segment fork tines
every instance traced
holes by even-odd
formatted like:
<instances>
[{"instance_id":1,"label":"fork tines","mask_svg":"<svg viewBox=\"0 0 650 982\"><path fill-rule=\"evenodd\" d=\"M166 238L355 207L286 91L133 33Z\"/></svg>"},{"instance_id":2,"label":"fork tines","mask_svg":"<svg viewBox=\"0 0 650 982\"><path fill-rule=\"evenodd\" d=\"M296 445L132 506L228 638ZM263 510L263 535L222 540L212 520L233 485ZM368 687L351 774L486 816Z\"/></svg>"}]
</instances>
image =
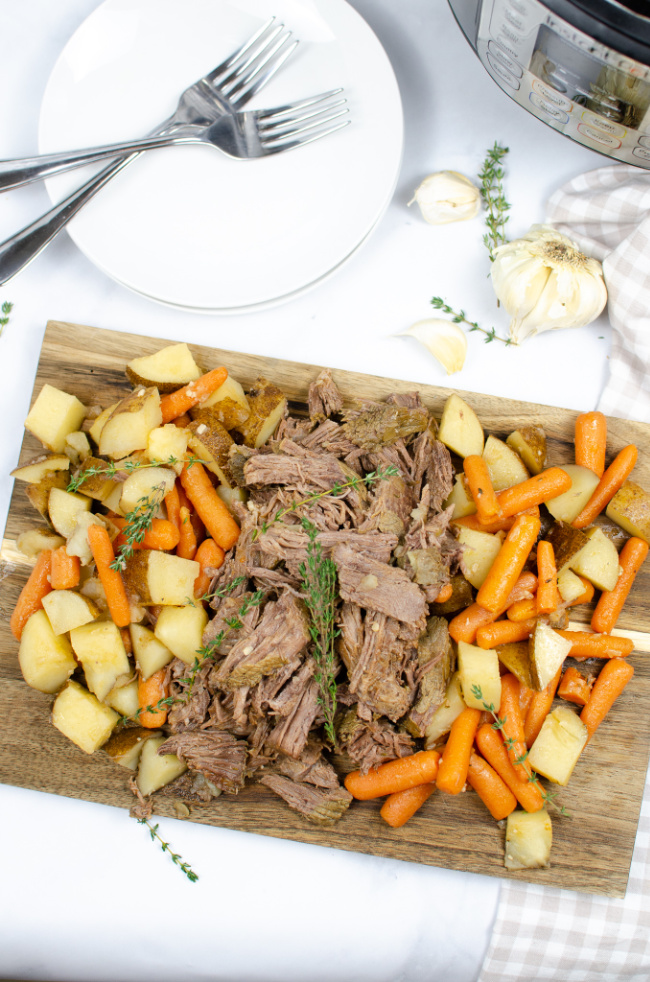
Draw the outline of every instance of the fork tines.
<instances>
[{"instance_id":1,"label":"fork tines","mask_svg":"<svg viewBox=\"0 0 650 982\"><path fill-rule=\"evenodd\" d=\"M342 120L334 125L328 125L349 113L346 97L336 99L335 97L344 91L341 87L276 109L257 112L260 136L266 151L277 150L285 150L312 142L342 128L350 123L350 118Z\"/></svg>"},{"instance_id":2,"label":"fork tines","mask_svg":"<svg viewBox=\"0 0 650 982\"><path fill-rule=\"evenodd\" d=\"M285 31L283 24L274 25L276 18L272 17L239 49L210 73L206 78L207 82L218 85L221 91L236 108L248 100L276 73L298 44L298 40L290 41L292 31Z\"/></svg>"}]
</instances>

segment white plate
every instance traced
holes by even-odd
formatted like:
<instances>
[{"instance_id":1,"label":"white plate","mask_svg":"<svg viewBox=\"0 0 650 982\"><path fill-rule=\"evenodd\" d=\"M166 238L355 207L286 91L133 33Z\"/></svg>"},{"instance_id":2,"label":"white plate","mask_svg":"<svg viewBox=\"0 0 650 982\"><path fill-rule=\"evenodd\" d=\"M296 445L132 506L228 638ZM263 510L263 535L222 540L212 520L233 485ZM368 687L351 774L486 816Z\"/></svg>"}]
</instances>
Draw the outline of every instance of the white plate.
<instances>
[{"instance_id":1,"label":"white plate","mask_svg":"<svg viewBox=\"0 0 650 982\"><path fill-rule=\"evenodd\" d=\"M247 108L274 106L343 85L349 102L351 125L325 139L286 154L253 161L234 161L209 146L187 146L147 152L118 174L68 225L70 236L90 260L112 278L149 298L196 311L237 312L279 302L313 286L340 266L370 235L390 202L398 176L403 146L403 118L397 82L386 54L368 24L343 0L199 0L105 0L73 35L58 60L47 85L41 109L39 142L42 153L141 137L174 111L180 92L230 54L274 13L301 43L272 81L251 102ZM51 199L56 203L88 177L88 167L46 182Z\"/></svg>"}]
</instances>

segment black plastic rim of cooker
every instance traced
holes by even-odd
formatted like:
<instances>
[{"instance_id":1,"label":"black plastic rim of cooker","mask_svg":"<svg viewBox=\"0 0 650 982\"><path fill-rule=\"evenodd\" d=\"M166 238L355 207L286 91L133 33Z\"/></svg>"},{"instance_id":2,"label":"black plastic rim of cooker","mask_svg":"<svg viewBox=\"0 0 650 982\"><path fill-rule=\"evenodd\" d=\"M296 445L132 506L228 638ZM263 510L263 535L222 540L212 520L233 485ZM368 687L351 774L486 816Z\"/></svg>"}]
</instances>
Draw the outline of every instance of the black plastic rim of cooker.
<instances>
[{"instance_id":1,"label":"black plastic rim of cooker","mask_svg":"<svg viewBox=\"0 0 650 982\"><path fill-rule=\"evenodd\" d=\"M617 0L542 0L543 5L558 16L599 43L641 63L650 67L650 2L646 0L628 0L624 3Z\"/></svg>"}]
</instances>

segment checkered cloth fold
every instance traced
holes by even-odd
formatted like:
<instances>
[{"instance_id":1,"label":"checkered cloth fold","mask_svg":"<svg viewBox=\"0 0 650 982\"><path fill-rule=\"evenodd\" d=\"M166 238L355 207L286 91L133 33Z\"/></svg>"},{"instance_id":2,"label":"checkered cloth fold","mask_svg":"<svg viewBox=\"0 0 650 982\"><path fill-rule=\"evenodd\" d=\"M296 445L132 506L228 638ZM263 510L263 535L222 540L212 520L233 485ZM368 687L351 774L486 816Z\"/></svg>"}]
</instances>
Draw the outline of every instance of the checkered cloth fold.
<instances>
[{"instance_id":1,"label":"checkered cloth fold","mask_svg":"<svg viewBox=\"0 0 650 982\"><path fill-rule=\"evenodd\" d=\"M478 982L637 982L650 980L650 782L647 778L626 896L620 900L504 881L491 941ZM546 219L575 241L588 254L601 260L608 292L608 312L613 331L609 378L597 408L610 415L650 422L650 173L628 165L612 165L584 174L557 190L548 202Z\"/></svg>"}]
</instances>

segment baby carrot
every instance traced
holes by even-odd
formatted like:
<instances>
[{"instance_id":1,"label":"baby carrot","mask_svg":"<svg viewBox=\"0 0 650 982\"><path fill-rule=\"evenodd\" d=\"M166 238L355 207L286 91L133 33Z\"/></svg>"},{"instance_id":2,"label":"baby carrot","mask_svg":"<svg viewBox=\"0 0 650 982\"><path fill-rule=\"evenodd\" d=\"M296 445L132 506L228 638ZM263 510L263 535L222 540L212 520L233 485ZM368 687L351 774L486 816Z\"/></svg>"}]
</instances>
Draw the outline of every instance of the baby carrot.
<instances>
[{"instance_id":1,"label":"baby carrot","mask_svg":"<svg viewBox=\"0 0 650 982\"><path fill-rule=\"evenodd\" d=\"M584 413L578 416L575 423L575 463L591 470L600 478L603 474L605 467L607 424L605 415L598 411Z\"/></svg>"},{"instance_id":2,"label":"baby carrot","mask_svg":"<svg viewBox=\"0 0 650 982\"><path fill-rule=\"evenodd\" d=\"M43 550L39 554L28 578L22 589L10 618L10 628L16 640L20 640L25 625L30 616L42 607L42 598L53 589L50 582L52 550Z\"/></svg>"},{"instance_id":3,"label":"baby carrot","mask_svg":"<svg viewBox=\"0 0 650 982\"><path fill-rule=\"evenodd\" d=\"M177 546L180 536L179 531L174 523L167 519L160 519L154 518L149 526L145 531L141 542L131 542L132 549L147 549L170 550ZM128 539L121 533L127 524L126 518L109 513L108 518L121 531L114 541L114 546L119 546L125 543Z\"/></svg>"},{"instance_id":4,"label":"baby carrot","mask_svg":"<svg viewBox=\"0 0 650 982\"><path fill-rule=\"evenodd\" d=\"M164 498L164 502L167 514L167 519L173 523L180 530L180 502L178 486L178 479Z\"/></svg>"},{"instance_id":5,"label":"baby carrot","mask_svg":"<svg viewBox=\"0 0 650 982\"><path fill-rule=\"evenodd\" d=\"M630 638L578 631L569 631L557 629L557 634L572 642L572 646L568 654L575 659L598 658L610 658L623 657L632 653L635 644Z\"/></svg>"},{"instance_id":6,"label":"baby carrot","mask_svg":"<svg viewBox=\"0 0 650 982\"><path fill-rule=\"evenodd\" d=\"M517 516L513 515L492 519L489 523L481 522L477 514L473 514L457 519L453 519L453 524L469 528L478 531L493 533L501 531L509 531L515 521ZM520 514L532 514L539 517L539 506L535 505L528 509L524 509Z\"/></svg>"},{"instance_id":7,"label":"baby carrot","mask_svg":"<svg viewBox=\"0 0 650 982\"><path fill-rule=\"evenodd\" d=\"M537 613L541 615L551 613L557 609L560 599L557 584L557 570L553 545L550 541L542 540L538 543L537 550L538 582L537 599Z\"/></svg>"},{"instance_id":8,"label":"baby carrot","mask_svg":"<svg viewBox=\"0 0 650 982\"><path fill-rule=\"evenodd\" d=\"M613 658L604 665L592 689L589 700L581 712L580 718L587 727L590 739L614 703L634 674L634 669L629 662L619 658Z\"/></svg>"},{"instance_id":9,"label":"baby carrot","mask_svg":"<svg viewBox=\"0 0 650 982\"><path fill-rule=\"evenodd\" d=\"M584 593L577 597L566 606L576 606L581 604L590 602L593 598L595 591L593 584L585 578L579 575L579 579L581 580L584 587Z\"/></svg>"},{"instance_id":10,"label":"baby carrot","mask_svg":"<svg viewBox=\"0 0 650 982\"><path fill-rule=\"evenodd\" d=\"M196 404L205 400L225 382L228 375L227 369L219 367L214 369L179 389L171 393L162 396L160 402L163 423L168 423L185 413Z\"/></svg>"},{"instance_id":11,"label":"baby carrot","mask_svg":"<svg viewBox=\"0 0 650 982\"><path fill-rule=\"evenodd\" d=\"M587 679L573 666L568 666L565 671L557 691L559 697L581 706L585 706L589 699L591 691L590 685Z\"/></svg>"},{"instance_id":12,"label":"baby carrot","mask_svg":"<svg viewBox=\"0 0 650 982\"><path fill-rule=\"evenodd\" d=\"M544 721L550 711L562 673L561 666L551 681L541 692L535 692L526 713L524 721L524 735L526 744L529 749L539 734Z\"/></svg>"},{"instance_id":13,"label":"baby carrot","mask_svg":"<svg viewBox=\"0 0 650 982\"><path fill-rule=\"evenodd\" d=\"M444 752L438 771L436 782L438 789L453 794L461 793L466 781L473 741L481 716L481 711L475 708L465 707L451 726Z\"/></svg>"},{"instance_id":14,"label":"baby carrot","mask_svg":"<svg viewBox=\"0 0 650 982\"><path fill-rule=\"evenodd\" d=\"M469 491L476 506L479 522L487 523L496 518L500 517L500 510L485 459L479 455L471 454L464 458L463 467Z\"/></svg>"},{"instance_id":15,"label":"baby carrot","mask_svg":"<svg viewBox=\"0 0 650 982\"><path fill-rule=\"evenodd\" d=\"M359 770L349 773L344 780L345 788L358 800L367 800L391 794L434 781L438 772L440 754L434 750L426 750L384 763L362 775Z\"/></svg>"},{"instance_id":16,"label":"baby carrot","mask_svg":"<svg viewBox=\"0 0 650 982\"><path fill-rule=\"evenodd\" d=\"M195 462L190 465L184 465L180 478L182 486L204 524L208 532L221 548L227 551L236 543L240 531L239 526L216 491L202 464Z\"/></svg>"},{"instance_id":17,"label":"baby carrot","mask_svg":"<svg viewBox=\"0 0 650 982\"><path fill-rule=\"evenodd\" d=\"M648 554L649 548L648 543L637 537L631 537L625 544L619 556L619 565L621 569L616 585L612 591L603 591L598 601L592 616L591 625L594 631L609 633L614 627L637 574Z\"/></svg>"},{"instance_id":18,"label":"baby carrot","mask_svg":"<svg viewBox=\"0 0 650 982\"><path fill-rule=\"evenodd\" d=\"M72 556L67 553L65 544L53 550L51 560L51 569L50 582L53 589L71 589L77 586L80 580L80 560L78 556L74 555Z\"/></svg>"},{"instance_id":19,"label":"baby carrot","mask_svg":"<svg viewBox=\"0 0 650 982\"><path fill-rule=\"evenodd\" d=\"M438 603L445 603L446 601L450 600L453 594L453 588L451 583L447 583L446 585L442 587L437 596L435 602Z\"/></svg>"},{"instance_id":20,"label":"baby carrot","mask_svg":"<svg viewBox=\"0 0 650 982\"><path fill-rule=\"evenodd\" d=\"M112 544L108 532L104 526L97 524L88 525L87 536L97 570L97 574L104 589L110 614L115 624L119 627L127 627L131 621L130 607L120 572L110 567L115 558Z\"/></svg>"},{"instance_id":21,"label":"baby carrot","mask_svg":"<svg viewBox=\"0 0 650 982\"><path fill-rule=\"evenodd\" d=\"M204 596L209 589L212 578L214 574L207 571L210 570L216 570L223 564L225 556L224 551L216 544L212 538L206 538L198 547L194 559L200 563L200 571L194 583L194 596L198 599Z\"/></svg>"},{"instance_id":22,"label":"baby carrot","mask_svg":"<svg viewBox=\"0 0 650 982\"><path fill-rule=\"evenodd\" d=\"M571 486L571 479L565 471L558 467L551 467L518 484L504 490L497 495L497 500L504 516L516 515L533 506L541 504L567 491Z\"/></svg>"},{"instance_id":23,"label":"baby carrot","mask_svg":"<svg viewBox=\"0 0 650 982\"><path fill-rule=\"evenodd\" d=\"M453 640L474 643L478 629L496 620L503 611L492 613L485 610L476 603L473 603L453 618L449 623L449 633ZM533 594L537 586L537 578L534 573L527 572L521 574L506 601L506 605L510 606L520 600L528 598Z\"/></svg>"},{"instance_id":24,"label":"baby carrot","mask_svg":"<svg viewBox=\"0 0 650 982\"><path fill-rule=\"evenodd\" d=\"M603 474L591 497L587 502L584 508L571 524L575 528L581 529L591 524L594 520L603 510L621 487L632 471L637 461L638 453L636 446L631 444L623 448Z\"/></svg>"},{"instance_id":25,"label":"baby carrot","mask_svg":"<svg viewBox=\"0 0 650 982\"><path fill-rule=\"evenodd\" d=\"M507 618L514 622L519 622L531 619L537 617L537 603L536 596L528 598L515 602L507 609L506 614Z\"/></svg>"},{"instance_id":26,"label":"baby carrot","mask_svg":"<svg viewBox=\"0 0 650 982\"><path fill-rule=\"evenodd\" d=\"M501 611L506 603L509 595L521 573L539 533L541 525L540 519L531 515L519 515L508 533L476 597L476 602L481 606L493 612Z\"/></svg>"},{"instance_id":27,"label":"baby carrot","mask_svg":"<svg viewBox=\"0 0 650 982\"><path fill-rule=\"evenodd\" d=\"M501 700L499 708L499 717L502 721L501 732L511 761L516 772L521 780L528 780L530 769L524 762L528 751L525 740L524 721L522 717L519 698L520 692L520 682L513 674L509 673L501 677Z\"/></svg>"},{"instance_id":28,"label":"baby carrot","mask_svg":"<svg viewBox=\"0 0 650 982\"><path fill-rule=\"evenodd\" d=\"M158 703L169 696L169 685L166 668L161 668L144 681L138 675L138 702L140 710L139 717L139 722L141 726L152 729L162 726L166 722L168 712L166 707L159 707Z\"/></svg>"},{"instance_id":29,"label":"baby carrot","mask_svg":"<svg viewBox=\"0 0 650 982\"><path fill-rule=\"evenodd\" d=\"M404 825L418 810L435 790L435 783L427 783L390 794L380 809L380 816L393 828L398 828Z\"/></svg>"},{"instance_id":30,"label":"baby carrot","mask_svg":"<svg viewBox=\"0 0 650 982\"><path fill-rule=\"evenodd\" d=\"M467 775L467 783L475 790L494 818L498 821L505 818L516 808L517 799L499 775L486 760L472 752L470 759Z\"/></svg>"},{"instance_id":31,"label":"baby carrot","mask_svg":"<svg viewBox=\"0 0 650 982\"><path fill-rule=\"evenodd\" d=\"M180 507L185 507L189 509L190 513L190 519L196 536L197 544L203 541L205 537L205 525L197 513L185 491L180 481L176 484L179 496L179 524L180 522Z\"/></svg>"},{"instance_id":32,"label":"baby carrot","mask_svg":"<svg viewBox=\"0 0 650 982\"><path fill-rule=\"evenodd\" d=\"M536 619L517 621L503 619L494 622L478 629L476 635L476 646L486 649L494 648L499 645L527 640L535 627Z\"/></svg>"},{"instance_id":33,"label":"baby carrot","mask_svg":"<svg viewBox=\"0 0 650 982\"><path fill-rule=\"evenodd\" d=\"M191 560L194 559L197 549L197 543L195 531L191 521L190 510L185 506L180 506L180 537L176 551L176 553L179 557Z\"/></svg>"},{"instance_id":34,"label":"baby carrot","mask_svg":"<svg viewBox=\"0 0 650 982\"><path fill-rule=\"evenodd\" d=\"M539 783L530 781L527 775L524 781L519 777L510 760L506 747L501 736L491 724L485 723L478 729L476 736L476 743L481 753L515 796L523 808L529 812L539 811L543 807L544 801Z\"/></svg>"}]
</instances>

